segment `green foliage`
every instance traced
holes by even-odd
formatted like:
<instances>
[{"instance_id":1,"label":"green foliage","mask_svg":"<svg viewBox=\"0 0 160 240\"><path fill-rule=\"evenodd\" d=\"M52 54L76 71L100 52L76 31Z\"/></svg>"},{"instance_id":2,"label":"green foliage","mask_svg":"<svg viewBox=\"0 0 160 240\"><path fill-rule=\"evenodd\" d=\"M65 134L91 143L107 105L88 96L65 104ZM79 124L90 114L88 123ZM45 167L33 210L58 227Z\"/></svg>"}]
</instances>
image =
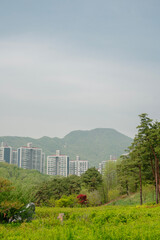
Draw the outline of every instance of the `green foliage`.
<instances>
[{"instance_id":1,"label":"green foliage","mask_svg":"<svg viewBox=\"0 0 160 240\"><path fill-rule=\"evenodd\" d=\"M160 231L159 227L160 221L160 207L148 206L141 207L139 206L135 207L131 207L103 206L105 207L85 208L44 208L46 207L36 209L36 216L34 220L30 223L23 222L21 225L17 224L5 225L0 225L0 239L25 240L31 239L34 240L45 240L74 240L76 239L81 240L87 239L88 240L98 240L96 239L105 240L103 239L112 240L126 240L130 239L135 240L159 240L160 236ZM60 212L64 214L63 224L57 218Z\"/></svg>"},{"instance_id":2,"label":"green foliage","mask_svg":"<svg viewBox=\"0 0 160 240\"><path fill-rule=\"evenodd\" d=\"M8 221L11 217L18 213L23 206L23 204L18 201L10 202L12 201L3 201L5 202L1 202L0 205L0 222Z\"/></svg>"},{"instance_id":3,"label":"green foliage","mask_svg":"<svg viewBox=\"0 0 160 240\"><path fill-rule=\"evenodd\" d=\"M114 161L109 161L107 162L106 162L103 176L103 180L106 181L106 182L108 189L109 190L117 186L117 177L116 166L116 162Z\"/></svg>"},{"instance_id":4,"label":"green foliage","mask_svg":"<svg viewBox=\"0 0 160 240\"><path fill-rule=\"evenodd\" d=\"M114 191L115 192L116 190L116 194L118 192L119 194L119 190L117 190L117 165L116 161L108 161L107 163L106 161L105 167L103 173L103 183L105 187L104 186L105 198L106 202L110 201L111 200L115 198L113 197L118 195L117 194L115 195L110 193Z\"/></svg>"},{"instance_id":5,"label":"green foliage","mask_svg":"<svg viewBox=\"0 0 160 240\"><path fill-rule=\"evenodd\" d=\"M10 198L10 193L13 188L12 184L9 180L2 178L0 178L0 203L5 200Z\"/></svg>"},{"instance_id":6,"label":"green foliage","mask_svg":"<svg viewBox=\"0 0 160 240\"><path fill-rule=\"evenodd\" d=\"M17 200L17 199L13 201L11 193L13 191L13 187L11 182L9 180L2 178L0 178L0 222L7 221L8 221L8 219L19 211L19 209L24 205Z\"/></svg>"},{"instance_id":7,"label":"green foliage","mask_svg":"<svg viewBox=\"0 0 160 240\"><path fill-rule=\"evenodd\" d=\"M153 202L151 203L155 202L156 198L155 197L155 186L151 185L147 185L143 186L143 191L142 195L143 199L143 202L146 203Z\"/></svg>"},{"instance_id":8,"label":"green foliage","mask_svg":"<svg viewBox=\"0 0 160 240\"><path fill-rule=\"evenodd\" d=\"M99 191L95 190L91 192L89 192L87 196L88 196L88 202L89 206L97 206L101 205L102 201L101 200L101 195Z\"/></svg>"},{"instance_id":9,"label":"green foliage","mask_svg":"<svg viewBox=\"0 0 160 240\"><path fill-rule=\"evenodd\" d=\"M140 193L138 192L134 193L133 193L128 196L127 195L123 195L118 197L117 200L113 201L110 201L112 202L108 205L126 206L133 205L135 206L140 204L139 203ZM156 201L155 194L155 190L153 185L145 185L147 186L143 186L143 203L146 204L151 204L149 203L155 204L155 199ZM113 198L116 199L116 198L117 197Z\"/></svg>"},{"instance_id":10,"label":"green foliage","mask_svg":"<svg viewBox=\"0 0 160 240\"><path fill-rule=\"evenodd\" d=\"M62 199L56 200L55 201L55 207L74 207L78 204L77 203L76 195L72 195L68 196L63 195L61 198Z\"/></svg>"},{"instance_id":11,"label":"green foliage","mask_svg":"<svg viewBox=\"0 0 160 240\"><path fill-rule=\"evenodd\" d=\"M120 196L119 190L117 189L112 189L108 191L108 201L110 201L116 199Z\"/></svg>"},{"instance_id":12,"label":"green foliage","mask_svg":"<svg viewBox=\"0 0 160 240\"><path fill-rule=\"evenodd\" d=\"M117 164L117 176L118 188L120 192L121 195L124 194L130 195L129 194L137 191L138 190L139 176L137 171L137 167L135 170L134 165L130 164L130 162L129 155L125 155L121 157L121 161Z\"/></svg>"},{"instance_id":13,"label":"green foliage","mask_svg":"<svg viewBox=\"0 0 160 240\"><path fill-rule=\"evenodd\" d=\"M154 121L148 117L147 113L140 114L140 121L141 119L140 125L136 128L138 128L138 133L135 137L132 144L128 150L128 155L122 157L122 160L117 169L118 181L120 185L121 189L121 193L125 193L129 194L131 192L135 192L139 187L140 193L140 201L142 205L143 199L143 189L144 185L148 184L152 184L156 186L156 203L158 203L160 196L159 188L160 180L159 166L160 158L160 122Z\"/></svg>"},{"instance_id":14,"label":"green foliage","mask_svg":"<svg viewBox=\"0 0 160 240\"><path fill-rule=\"evenodd\" d=\"M22 203L28 204L27 203L34 200L34 197L35 189L37 189L37 186L46 180L52 179L52 177L47 175L42 174L35 170L28 170L22 169L10 164L4 163L0 163L0 176L4 178L10 180L8 181L12 182L12 186L14 186L14 190L10 192L10 196L12 200L13 201L17 199Z\"/></svg>"},{"instance_id":15,"label":"green foliage","mask_svg":"<svg viewBox=\"0 0 160 240\"><path fill-rule=\"evenodd\" d=\"M81 181L83 186L87 189L88 189L89 192L96 190L102 185L102 176L94 166L93 168L89 168L85 173L81 175Z\"/></svg>"},{"instance_id":16,"label":"green foliage","mask_svg":"<svg viewBox=\"0 0 160 240\"><path fill-rule=\"evenodd\" d=\"M34 199L35 199L37 205L50 205L50 199L59 200L64 195L68 196L73 194L77 194L80 192L81 188L80 177L72 175L73 176L55 178L48 181L43 182L37 189Z\"/></svg>"}]
</instances>

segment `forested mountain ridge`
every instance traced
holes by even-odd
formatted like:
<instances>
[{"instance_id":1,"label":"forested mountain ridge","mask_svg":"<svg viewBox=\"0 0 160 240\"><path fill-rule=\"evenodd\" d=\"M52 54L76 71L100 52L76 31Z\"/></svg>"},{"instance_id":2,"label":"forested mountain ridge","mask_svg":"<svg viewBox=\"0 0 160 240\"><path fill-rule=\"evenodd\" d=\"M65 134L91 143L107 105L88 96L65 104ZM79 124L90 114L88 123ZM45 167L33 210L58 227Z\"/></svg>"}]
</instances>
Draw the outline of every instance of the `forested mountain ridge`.
<instances>
[{"instance_id":1,"label":"forested mountain ridge","mask_svg":"<svg viewBox=\"0 0 160 240\"><path fill-rule=\"evenodd\" d=\"M117 157L124 153L125 149L132 143L132 139L117 131L113 129L107 128L99 128L91 130L79 130L73 131L68 134L63 138L56 138L44 137L37 139L26 137L18 137L8 136L0 137L0 142L5 142L9 145L15 148L22 146L26 146L27 142L32 142L34 146L42 148L46 155L54 154L58 148L63 154L70 156L70 160L74 160L76 157L76 155L80 155L80 159L89 161L90 166L94 166L98 167L98 165L101 161L109 159L110 155Z\"/></svg>"}]
</instances>

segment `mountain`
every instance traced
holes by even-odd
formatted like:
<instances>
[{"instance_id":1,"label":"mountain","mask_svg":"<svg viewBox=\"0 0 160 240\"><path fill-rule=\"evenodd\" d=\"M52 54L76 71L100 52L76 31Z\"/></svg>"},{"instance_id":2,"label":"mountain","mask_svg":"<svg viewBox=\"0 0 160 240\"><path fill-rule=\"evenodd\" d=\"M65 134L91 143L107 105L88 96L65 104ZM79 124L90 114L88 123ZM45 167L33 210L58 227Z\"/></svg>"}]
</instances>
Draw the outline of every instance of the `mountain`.
<instances>
[{"instance_id":1,"label":"mountain","mask_svg":"<svg viewBox=\"0 0 160 240\"><path fill-rule=\"evenodd\" d=\"M98 163L102 161L110 159L110 155L114 156L117 158L124 153L125 149L132 143L132 139L117 131L113 129L107 128L98 128L96 129L84 131L80 130L73 131L68 134L63 138L57 138L43 137L39 139L35 139L27 137L14 137L10 136L0 137L0 142L5 142L9 145L15 148L22 146L26 146L27 142L32 142L34 146L42 148L46 155L46 156L50 154L55 154L55 150L60 150L64 154L70 156L70 160L74 160L78 154L81 160L88 160L90 165L90 166L94 166L98 167Z\"/></svg>"}]
</instances>

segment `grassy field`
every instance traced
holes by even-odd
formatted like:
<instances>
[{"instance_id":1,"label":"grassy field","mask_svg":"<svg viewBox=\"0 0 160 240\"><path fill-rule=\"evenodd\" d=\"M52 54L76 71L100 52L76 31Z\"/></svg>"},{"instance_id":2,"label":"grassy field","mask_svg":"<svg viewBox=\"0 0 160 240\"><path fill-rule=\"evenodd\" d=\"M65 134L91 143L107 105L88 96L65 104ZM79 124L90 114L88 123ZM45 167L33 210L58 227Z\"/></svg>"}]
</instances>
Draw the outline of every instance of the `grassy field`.
<instances>
[{"instance_id":1,"label":"grassy field","mask_svg":"<svg viewBox=\"0 0 160 240\"><path fill-rule=\"evenodd\" d=\"M15 240L29 240L31 239L36 240L41 239L48 240L46 239L61 240L73 240L71 239L80 240L85 239L89 240L112 239L122 240L129 239L137 239L160 240L160 206L147 206L139 207L141 206L134 207L128 206L124 207L120 206L107 206L92 208L45 208L47 207L40 208L36 208L36 213L32 222L19 224L11 223L13 224L0 224L0 239ZM59 213L64 213L64 219L62 224L58 218Z\"/></svg>"}]
</instances>

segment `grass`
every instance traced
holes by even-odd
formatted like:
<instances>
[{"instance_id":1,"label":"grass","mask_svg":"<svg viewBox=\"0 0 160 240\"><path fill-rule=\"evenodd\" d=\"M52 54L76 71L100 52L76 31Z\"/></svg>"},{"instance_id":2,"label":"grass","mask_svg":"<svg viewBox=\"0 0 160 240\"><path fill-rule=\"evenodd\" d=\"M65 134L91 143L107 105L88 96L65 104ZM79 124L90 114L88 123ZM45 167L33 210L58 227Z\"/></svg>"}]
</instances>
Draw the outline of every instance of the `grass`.
<instances>
[{"instance_id":1,"label":"grass","mask_svg":"<svg viewBox=\"0 0 160 240\"><path fill-rule=\"evenodd\" d=\"M127 198L126 195L124 197L120 197L120 198L114 201L110 201L112 202L107 205L127 206L135 206L140 204L140 194L141 193L137 192L133 194L130 194ZM147 185L149 186L143 186L143 192L142 194L143 204L149 204L147 203L151 204L150 203L154 204L156 200L155 191L154 187L151 185Z\"/></svg>"},{"instance_id":2,"label":"grass","mask_svg":"<svg viewBox=\"0 0 160 240\"><path fill-rule=\"evenodd\" d=\"M45 208L47 207L40 208L36 208L36 213L34 219L30 223L25 222L21 224L16 224L14 223L10 224L0 225L0 239L13 240L51 240L49 239L56 240L80 240L84 239L91 240L114 240L112 239L121 240L132 239L139 240L137 239L154 240L160 240L160 206L154 205L156 206L138 206L134 207L128 206L106 206L90 208ZM59 213L64 213L64 219L62 224L58 218Z\"/></svg>"}]
</instances>

